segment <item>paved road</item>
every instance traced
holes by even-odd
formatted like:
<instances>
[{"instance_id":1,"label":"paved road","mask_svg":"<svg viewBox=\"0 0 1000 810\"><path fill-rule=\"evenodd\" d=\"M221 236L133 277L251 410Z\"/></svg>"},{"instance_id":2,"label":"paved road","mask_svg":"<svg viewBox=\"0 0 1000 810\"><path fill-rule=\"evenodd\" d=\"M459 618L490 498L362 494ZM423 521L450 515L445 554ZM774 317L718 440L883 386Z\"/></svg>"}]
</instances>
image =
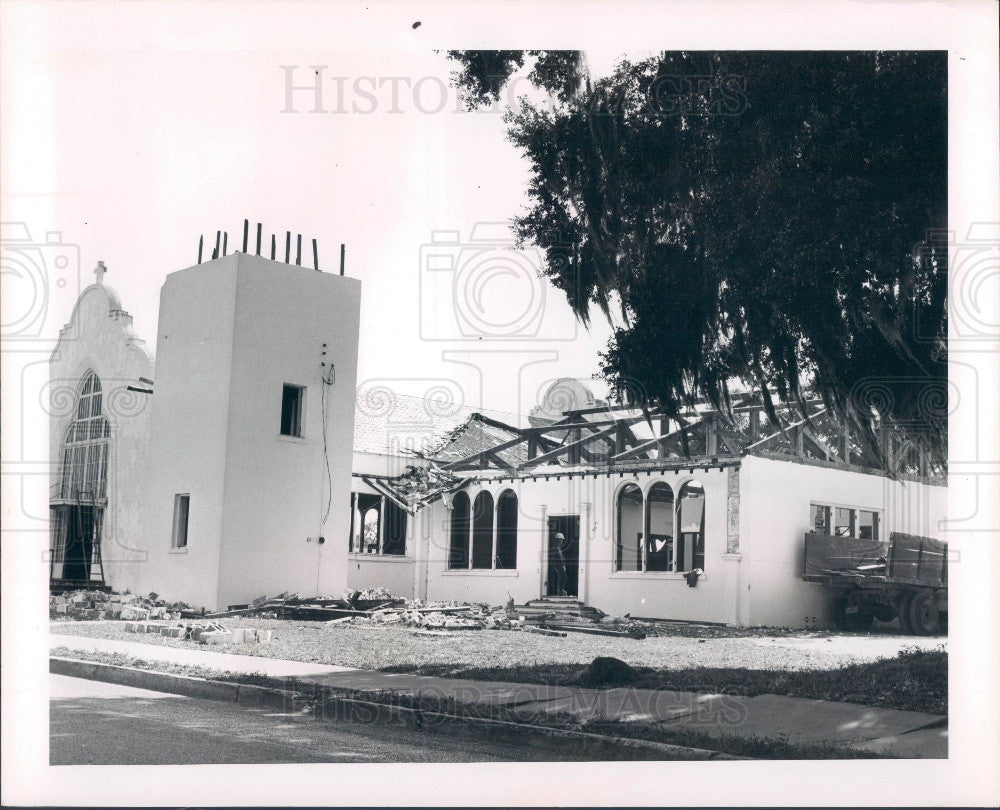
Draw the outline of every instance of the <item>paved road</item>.
<instances>
[{"instance_id":1,"label":"paved road","mask_svg":"<svg viewBox=\"0 0 1000 810\"><path fill-rule=\"evenodd\" d=\"M306 716L218 701L199 700L145 690L50 674L50 764L221 764L337 762L447 762L581 760L594 757L567 751L549 741L513 744L488 738L477 732L455 734L420 732L402 725L367 725L318 721Z\"/></svg>"}]
</instances>

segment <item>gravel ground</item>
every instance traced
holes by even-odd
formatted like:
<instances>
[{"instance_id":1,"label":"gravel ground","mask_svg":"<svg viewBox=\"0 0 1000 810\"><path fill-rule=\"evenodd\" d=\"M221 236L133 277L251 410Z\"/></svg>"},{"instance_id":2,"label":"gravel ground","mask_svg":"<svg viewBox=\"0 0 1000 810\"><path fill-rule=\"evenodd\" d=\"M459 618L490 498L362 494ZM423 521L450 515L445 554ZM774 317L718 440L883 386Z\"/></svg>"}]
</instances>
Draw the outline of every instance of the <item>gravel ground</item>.
<instances>
[{"instance_id":1,"label":"gravel ground","mask_svg":"<svg viewBox=\"0 0 1000 810\"><path fill-rule=\"evenodd\" d=\"M355 625L328 626L320 622L230 618L220 620L225 626L269 628L274 630L271 643L211 645L214 651L370 669L404 665L449 664L482 667L543 664L586 664L598 656L614 656L634 665L671 669L694 667L743 667L753 669L828 669L851 663L894 657L904 648L932 649L947 646L947 639L879 634L842 634L804 631L794 634L696 638L677 636L660 636L639 640L572 634L564 638L501 630L455 631L448 636L421 637L404 628ZM122 622L52 622L52 633L123 640L189 648L201 647L198 643L148 634L126 633Z\"/></svg>"}]
</instances>

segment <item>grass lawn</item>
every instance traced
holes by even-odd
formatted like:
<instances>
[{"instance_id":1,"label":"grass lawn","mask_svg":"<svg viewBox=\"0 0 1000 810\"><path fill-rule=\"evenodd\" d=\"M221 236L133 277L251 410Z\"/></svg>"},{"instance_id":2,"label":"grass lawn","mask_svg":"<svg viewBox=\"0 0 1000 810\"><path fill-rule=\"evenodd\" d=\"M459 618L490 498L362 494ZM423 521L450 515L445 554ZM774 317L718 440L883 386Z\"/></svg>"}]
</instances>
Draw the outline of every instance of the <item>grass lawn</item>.
<instances>
[{"instance_id":1,"label":"grass lawn","mask_svg":"<svg viewBox=\"0 0 1000 810\"><path fill-rule=\"evenodd\" d=\"M751 696L770 694L856 703L866 705L947 715L947 653L942 650L905 650L893 658L863 663L854 663L831 669L784 670L731 667L713 668L704 666L675 669L636 667L625 685L638 688L704 692ZM579 686L586 666L565 664L536 664L526 666L492 667L432 665L387 667L386 671L480 680L571 686Z\"/></svg>"}]
</instances>

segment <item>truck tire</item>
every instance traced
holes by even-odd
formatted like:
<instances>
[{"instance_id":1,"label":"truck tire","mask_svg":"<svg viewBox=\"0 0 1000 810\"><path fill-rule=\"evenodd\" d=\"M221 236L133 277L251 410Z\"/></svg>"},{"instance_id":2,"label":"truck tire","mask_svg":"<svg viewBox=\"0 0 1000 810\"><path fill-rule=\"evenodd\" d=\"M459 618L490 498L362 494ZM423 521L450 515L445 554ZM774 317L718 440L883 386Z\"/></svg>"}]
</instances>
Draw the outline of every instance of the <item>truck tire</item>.
<instances>
[{"instance_id":1,"label":"truck tire","mask_svg":"<svg viewBox=\"0 0 1000 810\"><path fill-rule=\"evenodd\" d=\"M897 612L900 630L905 634L911 634L914 632L910 621L910 610L912 593L908 591L904 591L900 596L897 608Z\"/></svg>"},{"instance_id":2,"label":"truck tire","mask_svg":"<svg viewBox=\"0 0 1000 810\"><path fill-rule=\"evenodd\" d=\"M931 635L940 631L940 614L934 594L930 592L917 592L912 598L909 611L910 623L913 633L920 635Z\"/></svg>"}]
</instances>

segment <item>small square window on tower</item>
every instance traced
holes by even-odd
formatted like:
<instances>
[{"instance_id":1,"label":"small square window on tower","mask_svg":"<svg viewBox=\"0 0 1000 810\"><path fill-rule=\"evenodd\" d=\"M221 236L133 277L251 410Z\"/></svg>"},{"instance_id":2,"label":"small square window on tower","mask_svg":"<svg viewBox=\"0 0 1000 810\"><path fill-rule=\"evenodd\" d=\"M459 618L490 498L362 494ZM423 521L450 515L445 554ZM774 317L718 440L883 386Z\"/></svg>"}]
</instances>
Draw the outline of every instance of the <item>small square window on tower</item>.
<instances>
[{"instance_id":1,"label":"small square window on tower","mask_svg":"<svg viewBox=\"0 0 1000 810\"><path fill-rule=\"evenodd\" d=\"M284 436L302 437L302 423L305 387L299 386L284 383L282 395L280 434Z\"/></svg>"}]
</instances>

